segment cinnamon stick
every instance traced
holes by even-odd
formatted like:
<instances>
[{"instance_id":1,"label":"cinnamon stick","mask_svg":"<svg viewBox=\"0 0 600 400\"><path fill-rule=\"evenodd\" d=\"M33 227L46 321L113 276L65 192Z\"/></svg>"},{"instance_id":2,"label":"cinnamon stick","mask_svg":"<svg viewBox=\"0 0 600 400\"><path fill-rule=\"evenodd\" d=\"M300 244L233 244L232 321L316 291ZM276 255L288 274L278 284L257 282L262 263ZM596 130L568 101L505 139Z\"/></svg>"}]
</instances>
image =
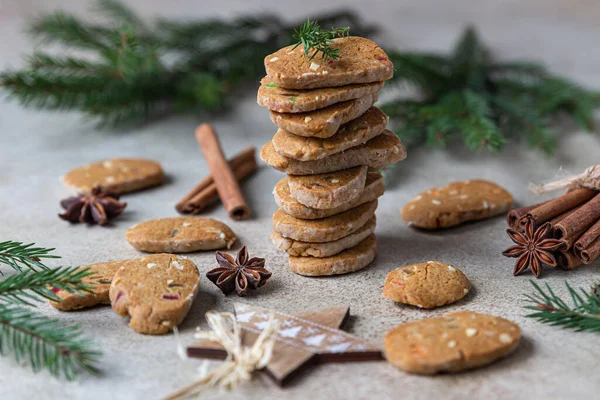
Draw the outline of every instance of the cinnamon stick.
<instances>
[{"instance_id":1,"label":"cinnamon stick","mask_svg":"<svg viewBox=\"0 0 600 400\"><path fill-rule=\"evenodd\" d=\"M195 130L196 138L204 155L216 186L217 191L222 202L229 215L232 219L241 220L249 218L250 211L242 194L238 183L224 155L215 132L211 125L207 124L202 124Z\"/></svg>"},{"instance_id":2,"label":"cinnamon stick","mask_svg":"<svg viewBox=\"0 0 600 400\"><path fill-rule=\"evenodd\" d=\"M517 229L519 220L524 216L534 209L539 207L548 202L543 202L536 204L532 205L514 209L508 212L506 217L508 225L511 229Z\"/></svg>"},{"instance_id":3,"label":"cinnamon stick","mask_svg":"<svg viewBox=\"0 0 600 400\"><path fill-rule=\"evenodd\" d=\"M556 256L557 262L558 267L564 270L572 270L584 264L574 253L572 249L570 250L562 251L558 252Z\"/></svg>"},{"instance_id":4,"label":"cinnamon stick","mask_svg":"<svg viewBox=\"0 0 600 400\"><path fill-rule=\"evenodd\" d=\"M524 216L520 217L519 224L520 228L524 229L528 219L531 218L538 226L579 205L586 202L596 195L598 193L593 190L585 188L579 188L571 191L547 202L540 206L530 211Z\"/></svg>"},{"instance_id":5,"label":"cinnamon stick","mask_svg":"<svg viewBox=\"0 0 600 400\"><path fill-rule=\"evenodd\" d=\"M590 264L597 260L600 255L600 237L598 237L584 248L579 250L575 247L575 253L581 261L585 264Z\"/></svg>"},{"instance_id":6,"label":"cinnamon stick","mask_svg":"<svg viewBox=\"0 0 600 400\"><path fill-rule=\"evenodd\" d=\"M596 195L594 197L583 205L577 208L577 210L563 220L553 226L554 238L564 240L567 244L567 248L572 247L577 240L600 219L600 194L595 191Z\"/></svg>"},{"instance_id":7,"label":"cinnamon stick","mask_svg":"<svg viewBox=\"0 0 600 400\"><path fill-rule=\"evenodd\" d=\"M176 208L178 212L185 214L189 213L194 214L198 214L209 204L215 200L218 196L216 185L211 174L197 184L177 203ZM233 171L235 178L240 181L257 170L257 163L255 157L255 147L250 147L245 149L229 160L230 167Z\"/></svg>"},{"instance_id":8,"label":"cinnamon stick","mask_svg":"<svg viewBox=\"0 0 600 400\"><path fill-rule=\"evenodd\" d=\"M575 242L574 247L576 250L580 251L584 249L589 247L600 235L600 219L591 227Z\"/></svg>"}]
</instances>

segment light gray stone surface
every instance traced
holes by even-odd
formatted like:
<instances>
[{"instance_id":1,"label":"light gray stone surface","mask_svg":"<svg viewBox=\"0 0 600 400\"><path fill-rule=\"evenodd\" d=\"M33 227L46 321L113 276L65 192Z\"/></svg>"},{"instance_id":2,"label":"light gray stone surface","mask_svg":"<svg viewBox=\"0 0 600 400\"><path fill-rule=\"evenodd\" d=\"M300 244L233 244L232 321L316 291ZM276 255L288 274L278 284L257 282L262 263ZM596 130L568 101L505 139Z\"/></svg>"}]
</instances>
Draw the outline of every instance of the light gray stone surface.
<instances>
[{"instance_id":1,"label":"light gray stone surface","mask_svg":"<svg viewBox=\"0 0 600 400\"><path fill-rule=\"evenodd\" d=\"M269 244L270 217L276 208L270 191L282 174L264 167L242 186L255 216L249 222L228 222L253 255L265 257L274 277L259 293L248 296L244 301L291 312L339 304L350 304L353 312L348 331L378 344L387 330L403 322L465 309L490 313L511 319L523 327L524 338L516 354L486 368L462 374L428 377L412 376L399 371L384 362L321 365L313 368L282 391L263 378L230 394L209 389L204 398L251 399L381 399L470 398L501 399L534 398L557 399L593 398L600 391L598 334L560 330L523 317L522 294L532 291L527 276L512 277L512 261L499 255L509 244L502 217L433 234L411 230L400 221L399 208L415 194L429 187L460 179L485 178L503 184L522 205L537 200L526 191L529 182L550 179L560 167L575 173L598 161L600 139L577 131L563 140L553 159L510 143L501 154L470 154L461 149L443 151L424 148L410 149L408 158L390 173L388 193L379 201L377 235L381 252L372 266L355 274L314 280L289 273L285 257ZM74 112L65 114L25 110L13 103L1 103L0 112L0 239L14 239L57 248L64 264L74 265L139 256L123 237L126 229L137 221L176 215L173 204L207 172L207 168L193 138L193 129L201 120L191 117L175 117L128 132L100 132ZM358 0L345 2L384 30L379 42L405 49L448 50L463 25L474 21L500 58L528 57L545 62L555 70L600 90L600 54L598 50L600 6L594 1L408 1ZM160 398L194 379L199 361L181 361L176 354L175 336L152 337L135 334L109 307L74 313L59 313L44 303L39 312L77 323L103 347L102 377L81 376L78 382L57 381L44 372L36 375L7 358L0 359L0 398L127 399ZM69 169L94 160L121 156L141 156L162 162L171 180L166 186L123 197L129 204L125 214L111 228L72 226L57 219L58 201L67 195L57 179ZM380 295L386 273L397 266L428 260L439 260L460 267L469 277L475 289L462 302L431 312L394 304ZM206 15L228 16L250 10L281 12L291 19L333 8L338 1L191 1L147 2L137 0L132 3L147 16L188 17ZM20 65L20 57L31 50L32 43L22 34L25 20L39 12L63 7L83 13L86 1L0 0L0 68ZM213 120L228 156L250 144L260 147L275 131L266 111L256 105L253 92L248 94L228 116ZM205 326L203 314L210 309L229 310L238 297L225 297L205 278L199 296L182 327L181 342L190 344L195 326ZM542 282L549 282L562 294L565 278L576 286L586 286L598 279L598 264L570 272L545 271ZM203 273L215 265L213 253L191 255ZM227 221L223 208L215 207L206 215Z\"/></svg>"}]
</instances>

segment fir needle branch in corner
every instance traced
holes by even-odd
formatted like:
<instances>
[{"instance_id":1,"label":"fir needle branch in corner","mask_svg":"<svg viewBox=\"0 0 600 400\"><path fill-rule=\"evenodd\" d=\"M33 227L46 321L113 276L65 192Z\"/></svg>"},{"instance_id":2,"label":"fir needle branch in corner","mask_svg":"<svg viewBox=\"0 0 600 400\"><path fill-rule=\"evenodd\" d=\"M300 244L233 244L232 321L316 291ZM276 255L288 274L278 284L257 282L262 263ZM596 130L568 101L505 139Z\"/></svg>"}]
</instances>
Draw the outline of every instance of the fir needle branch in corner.
<instances>
[{"instance_id":1,"label":"fir needle branch in corner","mask_svg":"<svg viewBox=\"0 0 600 400\"><path fill-rule=\"evenodd\" d=\"M578 331L585 331L600 332L600 283L595 285L589 293L582 289L578 291L573 288L567 283L565 283L573 304L570 306L560 297L554 293L550 286L546 282L545 289L541 288L537 283L530 281L537 292L532 295L526 295L525 299L528 304L523 308L535 311L527 315L527 317L538 319L540 322L549 324L553 326L560 326Z\"/></svg>"},{"instance_id":2,"label":"fir needle branch in corner","mask_svg":"<svg viewBox=\"0 0 600 400\"><path fill-rule=\"evenodd\" d=\"M50 254L55 248L43 248L33 247L34 243L24 244L20 242L8 241L0 242L0 264L5 264L20 272L25 268L36 271L40 269L45 270L49 269L41 261L41 259L55 259L61 257Z\"/></svg>"},{"instance_id":3,"label":"fir needle branch in corner","mask_svg":"<svg viewBox=\"0 0 600 400\"><path fill-rule=\"evenodd\" d=\"M333 28L329 31L321 29L317 21L311 21L309 17L306 22L298 29L294 30L293 39L299 40L293 48L294 49L301 45L303 46L304 55L309 56L309 60L314 59L321 52L321 58L325 61L335 60L339 58L341 49L332 47L331 44L335 38L342 37L348 37L350 27L340 28Z\"/></svg>"}]
</instances>

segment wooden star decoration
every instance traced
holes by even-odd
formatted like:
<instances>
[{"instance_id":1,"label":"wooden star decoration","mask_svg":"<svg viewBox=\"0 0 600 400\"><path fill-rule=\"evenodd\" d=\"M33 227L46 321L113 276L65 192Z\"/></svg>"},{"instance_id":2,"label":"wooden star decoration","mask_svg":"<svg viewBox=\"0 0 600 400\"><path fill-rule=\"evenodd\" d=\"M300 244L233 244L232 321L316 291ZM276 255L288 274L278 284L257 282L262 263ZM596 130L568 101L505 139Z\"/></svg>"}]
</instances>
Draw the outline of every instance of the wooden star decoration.
<instances>
[{"instance_id":1,"label":"wooden star decoration","mask_svg":"<svg viewBox=\"0 0 600 400\"><path fill-rule=\"evenodd\" d=\"M242 343L246 346L251 346L268 322L269 316L273 313L280 324L272 357L269 363L262 371L280 386L284 385L305 367L318 363L341 362L372 361L383 360L383 355L380 349L367 342L340 329L349 318L349 306L332 307L293 314L286 314L278 311L268 310L261 307L238 303L234 307L234 314L242 329ZM226 352L218 343L208 340L200 340L186 349L189 357L216 359L226 359Z\"/></svg>"}]
</instances>

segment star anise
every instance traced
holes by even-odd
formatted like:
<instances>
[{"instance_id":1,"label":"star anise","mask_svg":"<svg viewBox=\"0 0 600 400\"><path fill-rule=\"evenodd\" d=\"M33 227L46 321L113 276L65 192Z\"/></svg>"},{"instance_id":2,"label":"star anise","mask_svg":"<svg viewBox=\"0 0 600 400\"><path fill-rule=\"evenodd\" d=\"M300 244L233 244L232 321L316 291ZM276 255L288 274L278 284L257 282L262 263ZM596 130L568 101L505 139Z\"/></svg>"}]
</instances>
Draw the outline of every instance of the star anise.
<instances>
[{"instance_id":1,"label":"star anise","mask_svg":"<svg viewBox=\"0 0 600 400\"><path fill-rule=\"evenodd\" d=\"M543 264L554 268L557 264L554 252L564 245L563 241L555 239L551 237L552 229L548 222L538 228L534 228L534 222L530 218L526 223L524 232L520 232L509 228L507 232L512 241L517 245L511 247L502 253L504 256L518 258L514 268L514 276L518 275L529 267L535 276L539 279Z\"/></svg>"},{"instance_id":2,"label":"star anise","mask_svg":"<svg viewBox=\"0 0 600 400\"><path fill-rule=\"evenodd\" d=\"M219 266L206 274L207 278L220 288L225 295L235 290L239 296L245 296L247 289L257 289L265 284L272 274L264 268L265 259L256 257L249 259L247 248L244 246L238 253L235 261L231 255L217 251L216 258Z\"/></svg>"},{"instance_id":3,"label":"star anise","mask_svg":"<svg viewBox=\"0 0 600 400\"><path fill-rule=\"evenodd\" d=\"M114 193L102 191L100 187L92 188L91 193L70 197L61 201L61 206L66 210L64 214L59 214L59 217L72 223L83 223L104 225L110 220L118 216L125 208L128 203L118 202L119 196Z\"/></svg>"}]
</instances>

